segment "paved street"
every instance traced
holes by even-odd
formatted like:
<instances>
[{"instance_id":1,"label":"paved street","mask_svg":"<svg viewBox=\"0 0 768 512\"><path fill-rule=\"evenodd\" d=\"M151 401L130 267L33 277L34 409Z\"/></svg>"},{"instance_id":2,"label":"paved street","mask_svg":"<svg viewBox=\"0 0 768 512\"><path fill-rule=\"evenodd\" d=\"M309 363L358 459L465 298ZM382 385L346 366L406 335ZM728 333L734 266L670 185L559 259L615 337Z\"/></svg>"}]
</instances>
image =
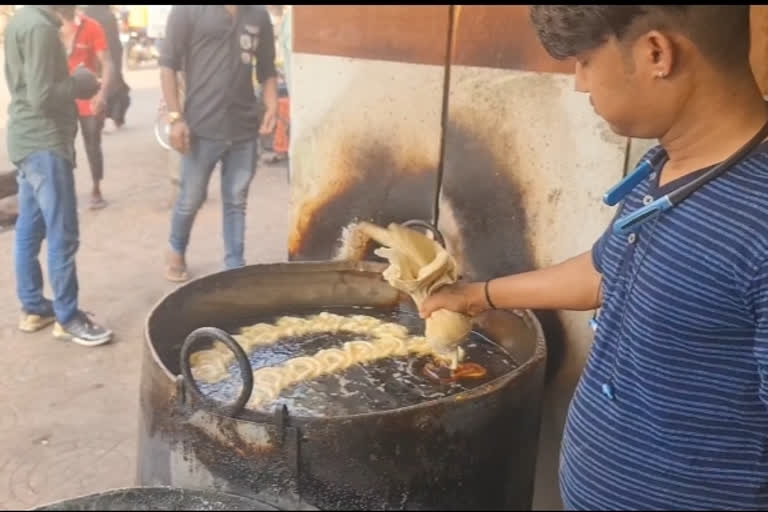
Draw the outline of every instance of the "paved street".
<instances>
[{"instance_id":1,"label":"paved street","mask_svg":"<svg viewBox=\"0 0 768 512\"><path fill-rule=\"evenodd\" d=\"M77 139L80 168L76 172L80 213L81 242L78 259L82 307L116 331L114 344L90 349L52 339L48 330L30 336L15 331L18 315L12 255L13 231L0 232L0 345L4 359L0 372L0 509L25 508L102 490L134 484L137 435L140 356L143 349L143 325L149 309L175 285L163 280L163 258L169 227L167 152L158 146L151 130L160 94L157 68L128 72L126 78L133 90L127 125L119 134L105 136L105 180L102 187L110 206L100 211L87 210L90 177L81 140ZM251 188L246 245L248 263L281 261L285 259L289 208L286 168L261 166ZM217 175L211 182L208 200L197 218L188 255L191 273L195 276L219 270L223 259L219 182ZM5 147L6 85L0 87L1 142L0 147L0 170L10 170ZM45 245L42 261L45 267Z\"/></svg>"}]
</instances>

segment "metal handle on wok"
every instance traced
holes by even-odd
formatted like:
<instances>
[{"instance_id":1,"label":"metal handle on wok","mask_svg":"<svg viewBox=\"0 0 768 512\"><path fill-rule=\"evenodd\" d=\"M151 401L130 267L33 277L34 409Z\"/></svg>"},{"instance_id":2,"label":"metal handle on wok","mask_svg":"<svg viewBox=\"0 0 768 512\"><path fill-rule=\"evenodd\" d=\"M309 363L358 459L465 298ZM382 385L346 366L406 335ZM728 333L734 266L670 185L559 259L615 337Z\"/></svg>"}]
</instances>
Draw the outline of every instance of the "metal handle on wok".
<instances>
[{"instance_id":1,"label":"metal handle on wok","mask_svg":"<svg viewBox=\"0 0 768 512\"><path fill-rule=\"evenodd\" d=\"M195 330L187 337L182 346L180 356L180 369L184 379L189 385L188 387L196 398L205 404L226 415L235 416L241 412L251 397L253 386L253 370L247 355L239 344L227 333L220 329L212 327L203 327ZM189 361L193 345L198 342L205 339L222 342L235 355L240 371L243 383L240 394L235 402L228 404L212 399L201 392L192 374Z\"/></svg>"},{"instance_id":2,"label":"metal handle on wok","mask_svg":"<svg viewBox=\"0 0 768 512\"><path fill-rule=\"evenodd\" d=\"M421 227L428 230L432 232L436 240L444 249L446 246L444 237L438 228L431 223L420 219L414 219L402 223L402 226L407 228L414 227Z\"/></svg>"}]
</instances>

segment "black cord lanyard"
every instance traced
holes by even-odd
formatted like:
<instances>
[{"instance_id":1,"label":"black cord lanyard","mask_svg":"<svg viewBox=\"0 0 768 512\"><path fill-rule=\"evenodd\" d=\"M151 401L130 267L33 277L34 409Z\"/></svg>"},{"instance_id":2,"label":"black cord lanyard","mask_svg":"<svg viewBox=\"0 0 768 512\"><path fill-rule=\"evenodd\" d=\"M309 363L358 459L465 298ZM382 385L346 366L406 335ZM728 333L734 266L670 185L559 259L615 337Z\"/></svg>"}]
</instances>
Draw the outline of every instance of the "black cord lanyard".
<instances>
[{"instance_id":1,"label":"black cord lanyard","mask_svg":"<svg viewBox=\"0 0 768 512\"><path fill-rule=\"evenodd\" d=\"M731 156L697 178L654 201L615 221L613 225L613 234L624 235L631 233L640 225L650 220L655 219L651 233L655 231L661 213L680 204L703 186L724 174L728 170L747 156L762 142L768 137L768 123L767 121L757 133ZM653 162L645 158L635 170L605 194L604 203L614 205L627 196L636 186L647 178L655 169ZM608 399L613 400L615 396L613 380L621 340L624 321L622 317L619 335L614 354L614 359L608 381L602 384L601 391ZM635 274L630 281L630 290L633 286L649 248L642 252ZM595 311L589 322L594 332L598 327L598 310Z\"/></svg>"},{"instance_id":2,"label":"black cord lanyard","mask_svg":"<svg viewBox=\"0 0 768 512\"><path fill-rule=\"evenodd\" d=\"M680 204L697 190L721 175L744 158L768 136L768 121L760 130L745 144L729 157L689 183L682 186L625 216L615 221L613 225L613 232L620 235L626 235L630 233L639 225ZM640 183L654 171L653 163L645 158L630 174L605 194L604 201L608 205L613 206L623 199Z\"/></svg>"}]
</instances>

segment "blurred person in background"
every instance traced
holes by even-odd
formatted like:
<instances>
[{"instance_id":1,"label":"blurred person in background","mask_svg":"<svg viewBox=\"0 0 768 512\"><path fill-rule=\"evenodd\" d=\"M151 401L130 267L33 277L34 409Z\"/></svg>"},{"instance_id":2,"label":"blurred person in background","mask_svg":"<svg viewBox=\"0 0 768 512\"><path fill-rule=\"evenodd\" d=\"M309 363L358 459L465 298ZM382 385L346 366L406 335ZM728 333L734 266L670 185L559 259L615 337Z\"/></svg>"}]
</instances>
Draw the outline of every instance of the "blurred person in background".
<instances>
[{"instance_id":1,"label":"blurred person in background","mask_svg":"<svg viewBox=\"0 0 768 512\"><path fill-rule=\"evenodd\" d=\"M277 45L281 50L282 63L281 70L282 79L278 86L278 115L273 145L275 163L288 159L290 140L290 69L292 46L292 6L286 4L283 8Z\"/></svg>"},{"instance_id":2,"label":"blurred person in background","mask_svg":"<svg viewBox=\"0 0 768 512\"><path fill-rule=\"evenodd\" d=\"M290 113L286 75L286 67L289 61L286 52L286 37L290 37L290 29L286 35L286 17L290 6L282 5L268 5L267 8L275 30L276 54L275 60L278 77L277 85L278 89L278 106L275 131L261 138L262 147L265 151L264 162L268 164L274 165L287 160L289 148L289 124Z\"/></svg>"},{"instance_id":3,"label":"blurred person in background","mask_svg":"<svg viewBox=\"0 0 768 512\"><path fill-rule=\"evenodd\" d=\"M10 20L5 33L5 74L10 97L7 137L8 156L18 170L18 191L19 215L16 223L14 257L18 296L22 306L22 313L18 328L23 332L36 332L55 322L52 336L88 346L94 346L109 342L113 336L111 331L93 322L78 306L79 291L75 259L79 243L79 228L74 180L75 153L74 142L77 130L78 112L75 100L89 100L97 94L100 85L94 74L82 65L69 75L66 51L58 33L64 18L72 19L75 5L29 6L21 8ZM42 241L47 238L48 271L54 301L44 297L43 279L39 256Z\"/></svg>"},{"instance_id":4,"label":"blurred person in background","mask_svg":"<svg viewBox=\"0 0 768 512\"><path fill-rule=\"evenodd\" d=\"M120 37L120 31L117 18L111 7L107 5L89 5L84 7L84 13L99 23L104 31L109 48L109 52L111 57L113 74L106 95L106 106L104 128L104 133L111 133L124 126L126 113L130 103L130 88L125 81L123 73L123 47Z\"/></svg>"},{"instance_id":5,"label":"blurred person in background","mask_svg":"<svg viewBox=\"0 0 768 512\"><path fill-rule=\"evenodd\" d=\"M63 22L60 30L63 43L68 52L68 58L70 73L82 66L101 76L101 87L96 95L90 100L77 100L81 132L92 177L92 185L90 209L99 209L106 206L101 190L104 171L104 161L101 140L107 102L106 98L113 78L113 63L111 58L105 33L100 24L82 12L71 12L67 10L63 15Z\"/></svg>"},{"instance_id":6,"label":"blurred person in background","mask_svg":"<svg viewBox=\"0 0 768 512\"><path fill-rule=\"evenodd\" d=\"M167 261L166 278L172 281L184 281L189 279L185 255L194 219L205 198L210 177L217 163L221 162L221 183L223 234L225 249L225 266L229 269L244 266L245 215L249 188L258 162L258 135L274 131L277 108L277 93L274 32L268 13L262 5L173 5L169 16L160 60L162 87L171 126L170 144L183 155L181 165L181 189L173 211ZM186 97L184 106L179 102L177 74L184 71ZM254 68L262 90L263 104L258 101L254 89Z\"/></svg>"},{"instance_id":7,"label":"blurred person in background","mask_svg":"<svg viewBox=\"0 0 768 512\"><path fill-rule=\"evenodd\" d=\"M290 96L291 88L291 83L290 79L291 73L292 41L292 5L285 5L284 9L281 29L280 32L281 46L283 54L283 72L287 89Z\"/></svg>"}]
</instances>

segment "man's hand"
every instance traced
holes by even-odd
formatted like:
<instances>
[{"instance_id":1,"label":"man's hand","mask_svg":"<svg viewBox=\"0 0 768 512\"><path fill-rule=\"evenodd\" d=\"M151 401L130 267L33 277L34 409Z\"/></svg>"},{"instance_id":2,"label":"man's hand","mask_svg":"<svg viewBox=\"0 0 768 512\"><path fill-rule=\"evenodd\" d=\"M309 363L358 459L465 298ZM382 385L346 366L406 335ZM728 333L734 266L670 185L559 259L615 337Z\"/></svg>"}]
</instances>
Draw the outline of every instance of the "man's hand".
<instances>
[{"instance_id":1,"label":"man's hand","mask_svg":"<svg viewBox=\"0 0 768 512\"><path fill-rule=\"evenodd\" d=\"M265 113L259 132L262 135L270 135L274 131L276 124L276 117L277 119L276 110L268 109Z\"/></svg>"},{"instance_id":2,"label":"man's hand","mask_svg":"<svg viewBox=\"0 0 768 512\"><path fill-rule=\"evenodd\" d=\"M189 150L190 146L190 134L188 126L185 121L179 120L171 125L170 136L170 142L172 147L179 152L183 154Z\"/></svg>"},{"instance_id":3,"label":"man's hand","mask_svg":"<svg viewBox=\"0 0 768 512\"><path fill-rule=\"evenodd\" d=\"M91 100L91 107L95 116L99 116L102 115L106 108L106 102L104 92L102 88Z\"/></svg>"},{"instance_id":4,"label":"man's hand","mask_svg":"<svg viewBox=\"0 0 768 512\"><path fill-rule=\"evenodd\" d=\"M106 98L109 90L110 91L113 78L113 64L108 50L96 52L101 65L101 88L92 101L92 108L96 116L100 116L105 112L107 104Z\"/></svg>"},{"instance_id":5,"label":"man's hand","mask_svg":"<svg viewBox=\"0 0 768 512\"><path fill-rule=\"evenodd\" d=\"M262 96L265 107L265 112L259 132L262 135L268 135L272 134L275 128L276 124L278 108L277 79L275 75L265 80L262 86Z\"/></svg>"},{"instance_id":6,"label":"man's hand","mask_svg":"<svg viewBox=\"0 0 768 512\"><path fill-rule=\"evenodd\" d=\"M491 282L487 292L495 307L501 309L564 310L586 311L598 308L602 303L602 277L593 264L592 251L587 251L560 264L543 269L495 278ZM445 309L473 316L477 315L491 308L486 297L485 282L457 283L440 289L424 301L420 308L420 314L424 319L437 309Z\"/></svg>"},{"instance_id":7,"label":"man's hand","mask_svg":"<svg viewBox=\"0 0 768 512\"><path fill-rule=\"evenodd\" d=\"M465 314L471 316L475 316L490 308L484 299L484 283L455 283L455 284L444 286L427 298L421 305L420 310L420 314L422 318L428 318L435 310L444 309Z\"/></svg>"}]
</instances>

